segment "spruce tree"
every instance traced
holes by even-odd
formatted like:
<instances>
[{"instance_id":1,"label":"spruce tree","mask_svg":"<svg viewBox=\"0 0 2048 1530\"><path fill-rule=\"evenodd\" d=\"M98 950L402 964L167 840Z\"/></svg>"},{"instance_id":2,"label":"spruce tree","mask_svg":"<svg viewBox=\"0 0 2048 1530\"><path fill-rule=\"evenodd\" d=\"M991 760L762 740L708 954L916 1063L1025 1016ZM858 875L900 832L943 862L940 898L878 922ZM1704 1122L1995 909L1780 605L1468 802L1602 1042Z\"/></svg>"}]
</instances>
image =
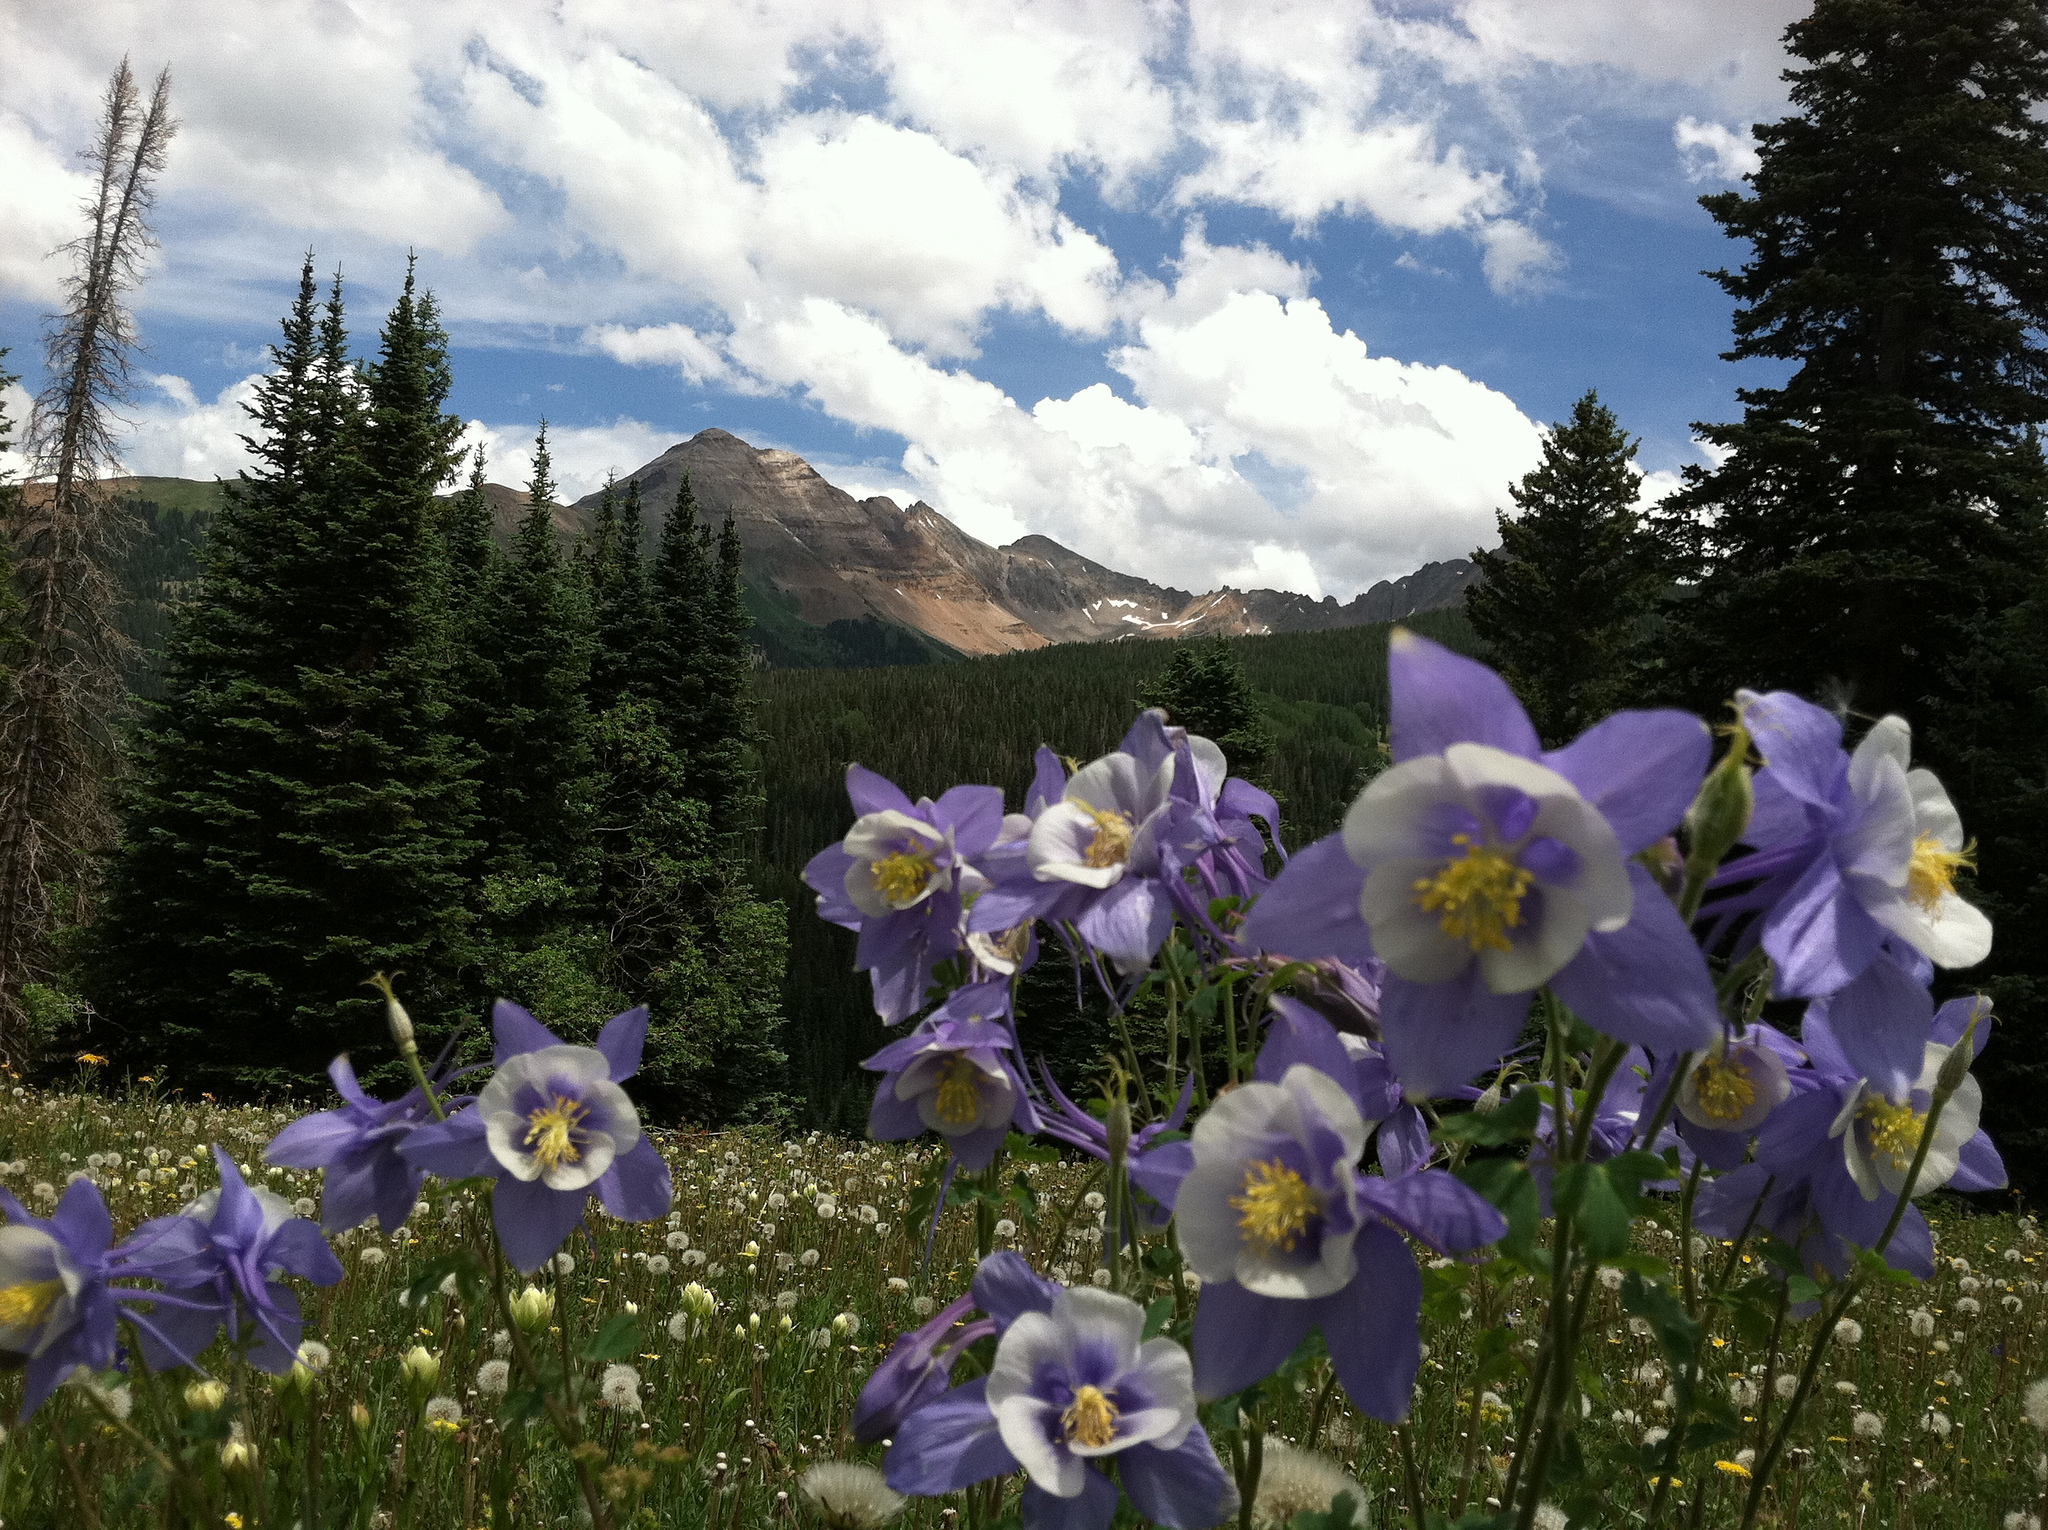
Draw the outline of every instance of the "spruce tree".
<instances>
[{"instance_id":1,"label":"spruce tree","mask_svg":"<svg viewBox=\"0 0 2048 1530\"><path fill-rule=\"evenodd\" d=\"M1633 465L1637 447L1591 390L1545 438L1541 463L1508 490L1519 515L1497 514L1501 547L1472 554L1485 579L1466 594L1466 612L1548 743L1561 744L1616 707L1624 687L1631 644L1664 583L1659 560L1636 507L1640 479Z\"/></svg>"},{"instance_id":2,"label":"spruce tree","mask_svg":"<svg viewBox=\"0 0 2048 1530\"><path fill-rule=\"evenodd\" d=\"M704 619L701 624L699 737L694 751L696 794L709 808L714 825L727 834L741 834L755 822L760 804L758 758L753 746L753 653L750 637L752 622L745 605L741 542L734 517L728 512L716 543L716 561L708 567L709 581Z\"/></svg>"},{"instance_id":3,"label":"spruce tree","mask_svg":"<svg viewBox=\"0 0 2048 1530\"><path fill-rule=\"evenodd\" d=\"M2048 412L2048 23L2036 0L1823 0L1786 32L1795 115L1758 130L1760 165L1748 189L1702 199L1726 232L1752 246L1742 269L1711 273L1737 302L1731 358L1791 363L1783 384L1741 390L1742 420L1700 428L1723 455L1717 467L1692 471L1661 522L1692 583L1671 609L1669 690L1694 705L1718 705L1735 685L1794 687L1864 718L1900 711L1916 724L1915 757L1943 774L1980 845L1978 893L1999 926L1991 961L1953 981L1989 987L2004 1019L1983 1067L1987 1118L2018 1181L2048 1179L2048 1131L2029 1123L2047 1073L2037 1037L2048 981L2048 862L2040 845L2040 738L2048 727L2048 657L2042 639L2043 506L2048 479L2037 437Z\"/></svg>"},{"instance_id":4,"label":"spruce tree","mask_svg":"<svg viewBox=\"0 0 2048 1530\"><path fill-rule=\"evenodd\" d=\"M1274 744L1241 658L1219 637L1208 642L1179 647L1165 669L1139 691L1138 705L1165 709L1170 722L1215 742L1223 749L1233 773L1251 780L1260 780Z\"/></svg>"},{"instance_id":5,"label":"spruce tree","mask_svg":"<svg viewBox=\"0 0 2048 1530\"><path fill-rule=\"evenodd\" d=\"M708 647L708 619L714 585L713 569L689 474L685 472L664 522L651 576L652 615L646 653L646 669L655 716L687 758L695 756L705 720L704 674Z\"/></svg>"},{"instance_id":6,"label":"spruce tree","mask_svg":"<svg viewBox=\"0 0 2048 1530\"><path fill-rule=\"evenodd\" d=\"M441 582L430 520L433 492L450 470L459 420L442 412L449 384L445 335L410 277L383 330L378 360L358 371L349 364L340 283L321 314L309 261L270 374L252 406L254 467L229 492L208 550L208 572L172 637L166 693L140 741L125 825L102 917L89 934L88 994L138 1062L165 1070L186 1087L256 1091L307 1085L335 1052L377 1038L381 1006L363 982L375 970L405 970L409 997L429 1014L448 999L467 936L461 877L471 806L459 751L445 730L440 624L427 602Z\"/></svg>"},{"instance_id":7,"label":"spruce tree","mask_svg":"<svg viewBox=\"0 0 2048 1530\"><path fill-rule=\"evenodd\" d=\"M648 694L647 651L653 617L652 595L642 545L644 530L640 486L634 479L621 499L608 481L602 496L585 561L593 613L594 645L587 692L593 713L602 713L630 695Z\"/></svg>"}]
</instances>

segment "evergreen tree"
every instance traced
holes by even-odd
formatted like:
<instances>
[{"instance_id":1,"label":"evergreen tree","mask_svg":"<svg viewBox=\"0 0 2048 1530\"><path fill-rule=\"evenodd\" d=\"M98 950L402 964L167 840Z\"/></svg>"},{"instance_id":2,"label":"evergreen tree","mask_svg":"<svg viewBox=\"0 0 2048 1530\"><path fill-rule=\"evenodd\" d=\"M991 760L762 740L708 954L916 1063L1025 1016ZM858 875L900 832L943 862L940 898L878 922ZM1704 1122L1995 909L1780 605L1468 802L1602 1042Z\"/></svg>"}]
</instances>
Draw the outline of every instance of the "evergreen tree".
<instances>
[{"instance_id":1,"label":"evergreen tree","mask_svg":"<svg viewBox=\"0 0 2048 1530\"><path fill-rule=\"evenodd\" d=\"M1620 699L1630 645L1664 583L1659 561L1636 508L1640 477L1632 465L1637 447L1620 428L1615 416L1589 390L1544 440L1542 462L1508 490L1520 515L1497 514L1501 547L1472 554L1485 579L1466 594L1466 612L1548 743L1561 744L1613 709Z\"/></svg>"},{"instance_id":2,"label":"evergreen tree","mask_svg":"<svg viewBox=\"0 0 2048 1530\"><path fill-rule=\"evenodd\" d=\"M1669 690L1696 705L1718 705L1734 685L1793 687L1867 717L1898 711L1916 723L1915 755L1942 774L1981 845L1979 894L1999 924L1991 962L1956 979L1989 986L2005 1019L1985 1061L1986 1117L2019 1181L2048 1175L2048 1131L2026 1125L2048 1074L2034 1030L2048 987L2048 876L2039 833L2048 654L2042 640L2043 505L2048 479L2037 437L2048 407L2048 17L2034 0L1824 0L1787 32L1795 115L1758 131L1760 166L1748 190L1703 199L1725 232L1752 244L1746 266L1712 274L1738 303L1732 359L1764 358L1793 364L1782 385L1742 390L1742 421L1701 428L1725 455L1717 467L1690 472L1662 525L1694 584L1672 608Z\"/></svg>"},{"instance_id":3,"label":"evergreen tree","mask_svg":"<svg viewBox=\"0 0 2048 1530\"><path fill-rule=\"evenodd\" d=\"M728 512L716 544L716 561L709 568L710 581L702 630L699 738L695 752L695 795L708 806L714 826L736 835L752 825L759 811L759 767L753 739L751 615L745 606L741 543L734 517Z\"/></svg>"},{"instance_id":4,"label":"evergreen tree","mask_svg":"<svg viewBox=\"0 0 2048 1530\"><path fill-rule=\"evenodd\" d=\"M481 641L497 672L479 779L479 806L493 875L551 879L572 889L586 882L591 780L588 721L583 692L590 665L590 612L581 587L564 564L554 527L555 493L544 421L536 441L529 501L508 556L502 559L480 625Z\"/></svg>"},{"instance_id":5,"label":"evergreen tree","mask_svg":"<svg viewBox=\"0 0 2048 1530\"><path fill-rule=\"evenodd\" d=\"M1219 638L1179 648L1165 669L1139 691L1138 705L1165 709L1169 721L1197 735L1210 738L1222 748L1234 774L1259 780L1272 750L1272 736L1260 712L1257 695L1241 660L1228 644Z\"/></svg>"},{"instance_id":6,"label":"evergreen tree","mask_svg":"<svg viewBox=\"0 0 2048 1530\"><path fill-rule=\"evenodd\" d=\"M429 1012L448 998L466 937L461 875L471 808L462 758L445 729L439 623L427 600L442 582L430 519L433 492L450 470L459 420L442 412L449 384L445 335L410 277L384 328L377 362L358 371L348 365L340 282L321 315L310 264L253 408L255 465L226 498L208 552L208 573L172 639L166 697L143 737L104 914L89 935L89 992L106 1022L128 1033L132 1054L194 1087L260 1090L308 1083L336 1051L373 1039L383 1028L379 1004L362 982L375 969L407 971L409 995Z\"/></svg>"},{"instance_id":7,"label":"evergreen tree","mask_svg":"<svg viewBox=\"0 0 2048 1530\"><path fill-rule=\"evenodd\" d=\"M0 700L11 692L14 671L24 652L27 640L21 625L22 602L14 580L11 552L4 538L0 538ZM6 413L5 390L20 379L3 366L8 350L0 347L0 453L12 447L15 424ZM15 511L15 497L21 493L21 487L5 469L0 469L0 525L11 524Z\"/></svg>"},{"instance_id":8,"label":"evergreen tree","mask_svg":"<svg viewBox=\"0 0 2048 1530\"><path fill-rule=\"evenodd\" d=\"M714 583L712 565L689 474L685 473L664 522L651 577L652 611L645 664L655 716L687 758L694 755L703 728L705 708L704 685L708 615Z\"/></svg>"},{"instance_id":9,"label":"evergreen tree","mask_svg":"<svg viewBox=\"0 0 2048 1530\"><path fill-rule=\"evenodd\" d=\"M652 594L642 548L644 529L639 482L633 480L620 500L609 481L602 495L585 562L593 611L594 645L587 692L593 713L604 712L628 696L648 694L647 647L653 620Z\"/></svg>"}]
</instances>

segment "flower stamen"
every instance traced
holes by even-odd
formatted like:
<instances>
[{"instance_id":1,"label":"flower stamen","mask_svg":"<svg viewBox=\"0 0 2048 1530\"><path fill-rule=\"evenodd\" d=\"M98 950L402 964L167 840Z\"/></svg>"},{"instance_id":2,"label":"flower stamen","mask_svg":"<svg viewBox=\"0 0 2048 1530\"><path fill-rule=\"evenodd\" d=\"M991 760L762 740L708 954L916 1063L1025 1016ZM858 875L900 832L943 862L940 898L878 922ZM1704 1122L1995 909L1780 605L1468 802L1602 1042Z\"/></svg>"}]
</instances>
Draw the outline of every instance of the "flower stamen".
<instances>
[{"instance_id":1,"label":"flower stamen","mask_svg":"<svg viewBox=\"0 0 2048 1530\"><path fill-rule=\"evenodd\" d=\"M1301 1176L1277 1160L1251 1162L1245 1169L1244 1194L1230 1198L1229 1205L1240 1212L1239 1227L1248 1240L1270 1251L1292 1252L1301 1234L1320 1213L1320 1200Z\"/></svg>"},{"instance_id":2,"label":"flower stamen","mask_svg":"<svg viewBox=\"0 0 2048 1530\"><path fill-rule=\"evenodd\" d=\"M35 1327L41 1322L64 1289L62 1280L52 1279L43 1281L24 1282L0 1289L0 1327L18 1330Z\"/></svg>"},{"instance_id":3,"label":"flower stamen","mask_svg":"<svg viewBox=\"0 0 2048 1530\"><path fill-rule=\"evenodd\" d=\"M1134 835L1134 827L1129 816L1121 812L1097 809L1083 802L1082 808L1089 813L1095 823L1095 832L1084 854L1084 864L1093 869L1104 869L1124 864L1128 859Z\"/></svg>"},{"instance_id":4,"label":"flower stamen","mask_svg":"<svg viewBox=\"0 0 2048 1530\"><path fill-rule=\"evenodd\" d=\"M550 1104L528 1113L529 1129L524 1140L543 1169L552 1169L579 1161L581 1155L573 1137L588 1109L584 1103L556 1094Z\"/></svg>"},{"instance_id":5,"label":"flower stamen","mask_svg":"<svg viewBox=\"0 0 2048 1530\"><path fill-rule=\"evenodd\" d=\"M921 848L894 852L870 863L870 871L875 887L893 907L906 908L922 896L935 870L933 853L929 849Z\"/></svg>"},{"instance_id":6,"label":"flower stamen","mask_svg":"<svg viewBox=\"0 0 2048 1530\"><path fill-rule=\"evenodd\" d=\"M981 1101L979 1085L980 1071L970 1059L960 1053L953 1053L940 1064L934 1105L940 1119L950 1125L964 1125L975 1120L981 1112Z\"/></svg>"},{"instance_id":7,"label":"flower stamen","mask_svg":"<svg viewBox=\"0 0 2048 1530\"><path fill-rule=\"evenodd\" d=\"M1506 932L1522 924L1522 900L1535 878L1533 873L1519 866L1508 855L1465 834L1457 834L1452 842L1465 848L1463 857L1449 862L1434 876L1417 879L1413 884L1417 906L1426 912L1441 912L1440 929L1454 939L1465 941L1475 953L1487 949L1507 951L1512 947Z\"/></svg>"},{"instance_id":8,"label":"flower stamen","mask_svg":"<svg viewBox=\"0 0 2048 1530\"><path fill-rule=\"evenodd\" d=\"M1922 833L1915 838L1907 873L1907 895L1912 902L1930 912L1934 911L1942 898L1955 894L1955 878L1959 870L1975 869L1975 846L1973 841L1959 850L1949 850L1932 834Z\"/></svg>"},{"instance_id":9,"label":"flower stamen","mask_svg":"<svg viewBox=\"0 0 2048 1530\"><path fill-rule=\"evenodd\" d=\"M1101 1448L1111 1443L1115 1436L1115 1426L1120 1410L1102 1391L1091 1385L1083 1385L1075 1392L1073 1401L1062 1414L1061 1421L1065 1440L1090 1448Z\"/></svg>"},{"instance_id":10,"label":"flower stamen","mask_svg":"<svg viewBox=\"0 0 2048 1530\"><path fill-rule=\"evenodd\" d=\"M1741 1118L1756 1102L1756 1087L1748 1068L1734 1058L1710 1058L1700 1062L1694 1074L1695 1102L1699 1112L1715 1120L1732 1122Z\"/></svg>"},{"instance_id":11,"label":"flower stamen","mask_svg":"<svg viewBox=\"0 0 2048 1530\"><path fill-rule=\"evenodd\" d=\"M1925 1127L1927 1113L1915 1110L1910 1104L1896 1104L1878 1096L1864 1101L1859 1113L1866 1125L1873 1154L1886 1157L1897 1172L1903 1173L1910 1167Z\"/></svg>"}]
</instances>

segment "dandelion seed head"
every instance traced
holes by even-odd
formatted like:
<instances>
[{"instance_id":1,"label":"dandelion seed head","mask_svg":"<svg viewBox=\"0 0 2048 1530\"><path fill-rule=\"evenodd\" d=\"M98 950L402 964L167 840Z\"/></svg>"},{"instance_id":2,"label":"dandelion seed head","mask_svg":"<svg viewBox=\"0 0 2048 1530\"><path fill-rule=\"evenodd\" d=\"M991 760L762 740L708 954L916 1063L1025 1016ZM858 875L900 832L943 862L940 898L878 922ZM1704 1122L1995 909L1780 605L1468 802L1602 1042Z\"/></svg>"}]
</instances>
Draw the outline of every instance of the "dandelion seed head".
<instances>
[{"instance_id":1,"label":"dandelion seed head","mask_svg":"<svg viewBox=\"0 0 2048 1530\"><path fill-rule=\"evenodd\" d=\"M1253 1504L1252 1523L1264 1530L1282 1530L1301 1513L1328 1514L1338 1496L1349 1492L1362 1519L1367 1500L1366 1491L1334 1462L1321 1455L1269 1438L1264 1447L1262 1468Z\"/></svg>"},{"instance_id":2,"label":"dandelion seed head","mask_svg":"<svg viewBox=\"0 0 2048 1530\"><path fill-rule=\"evenodd\" d=\"M1884 1424L1880 1416L1868 1410L1860 1410L1852 1417L1851 1428L1854 1436L1861 1439L1876 1440L1883 1438Z\"/></svg>"},{"instance_id":3,"label":"dandelion seed head","mask_svg":"<svg viewBox=\"0 0 2048 1530\"><path fill-rule=\"evenodd\" d=\"M900 1514L907 1500L888 1487L880 1472L866 1465L844 1462L821 1462L809 1468L799 1480L799 1490L831 1530L875 1530Z\"/></svg>"}]
</instances>

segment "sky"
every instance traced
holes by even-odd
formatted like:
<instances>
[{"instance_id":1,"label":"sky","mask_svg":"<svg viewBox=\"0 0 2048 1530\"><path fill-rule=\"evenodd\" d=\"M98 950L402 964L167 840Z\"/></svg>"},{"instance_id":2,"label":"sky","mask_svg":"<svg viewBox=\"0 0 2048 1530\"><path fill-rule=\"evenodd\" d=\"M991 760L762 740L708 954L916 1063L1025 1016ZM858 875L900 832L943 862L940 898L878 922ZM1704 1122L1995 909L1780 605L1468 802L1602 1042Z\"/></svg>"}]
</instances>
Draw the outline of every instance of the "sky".
<instances>
[{"instance_id":1,"label":"sky","mask_svg":"<svg viewBox=\"0 0 2048 1530\"><path fill-rule=\"evenodd\" d=\"M1337 597L1492 541L1508 485L1538 461L1542 430L1592 387L1640 441L1647 497L1703 457L1691 424L1731 417L1736 389L1766 375L1725 361L1730 303L1703 271L1744 260L1696 202L1755 167L1750 125L1784 115L1782 31L1805 7L1787 0L866 0L68 0L0 0L0 339L12 351L14 417L40 382L40 336L66 267L49 253L80 228L81 163L107 78L124 53L145 80L167 64L179 121L153 222L160 245L132 302L146 350L122 416L128 471L202 478L238 471L249 399L309 249L321 274L343 273L358 350L368 355L412 253L452 335L456 409L500 482L523 483L537 422L547 419L558 478L579 495L710 425L799 454L850 493L925 501L992 544L1039 532L1116 568L1200 592L1227 583Z\"/></svg>"}]
</instances>

